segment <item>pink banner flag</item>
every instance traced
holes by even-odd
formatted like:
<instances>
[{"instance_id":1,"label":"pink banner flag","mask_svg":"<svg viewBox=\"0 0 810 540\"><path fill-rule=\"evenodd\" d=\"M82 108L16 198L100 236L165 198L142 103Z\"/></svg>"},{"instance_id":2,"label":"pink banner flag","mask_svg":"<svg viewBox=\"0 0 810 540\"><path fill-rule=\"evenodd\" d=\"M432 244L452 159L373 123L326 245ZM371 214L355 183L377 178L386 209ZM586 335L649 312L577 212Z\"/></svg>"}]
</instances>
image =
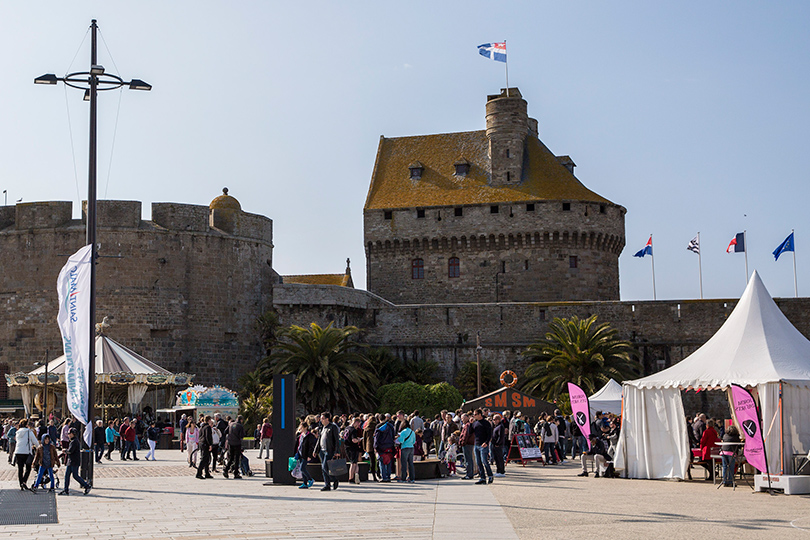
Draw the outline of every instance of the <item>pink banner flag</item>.
<instances>
[{"instance_id":1,"label":"pink banner flag","mask_svg":"<svg viewBox=\"0 0 810 540\"><path fill-rule=\"evenodd\" d=\"M733 384L731 386L733 403L737 421L742 428L745 439L744 454L749 463L763 473L768 472L758 408L754 399L748 390L740 386Z\"/></svg>"},{"instance_id":2,"label":"pink banner flag","mask_svg":"<svg viewBox=\"0 0 810 540\"><path fill-rule=\"evenodd\" d=\"M568 385L569 394L573 417L582 434L588 442L589 450L591 445L589 436L591 431L589 405L587 394L577 385L569 382Z\"/></svg>"}]
</instances>

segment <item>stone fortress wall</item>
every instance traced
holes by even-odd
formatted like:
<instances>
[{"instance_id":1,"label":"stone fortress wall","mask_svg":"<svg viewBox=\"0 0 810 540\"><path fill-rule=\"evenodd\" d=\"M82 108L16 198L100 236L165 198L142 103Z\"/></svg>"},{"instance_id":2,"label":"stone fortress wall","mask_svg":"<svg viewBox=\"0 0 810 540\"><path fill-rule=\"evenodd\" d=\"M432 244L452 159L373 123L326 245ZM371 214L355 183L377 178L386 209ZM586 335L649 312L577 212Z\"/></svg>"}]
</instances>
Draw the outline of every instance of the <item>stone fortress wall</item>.
<instances>
[{"instance_id":1,"label":"stone fortress wall","mask_svg":"<svg viewBox=\"0 0 810 540\"><path fill-rule=\"evenodd\" d=\"M204 206L170 203L153 203L151 221L142 221L140 201L114 201L98 200L98 241L100 245L97 278L97 314L99 322L105 315L112 320L107 335L171 371L195 373L197 383L235 387L237 378L254 367L262 352L255 326L256 318L272 307L272 221L265 217L238 211L229 213L224 228L213 227L216 210ZM42 361L47 349L50 360L61 354L62 346L56 320L57 310L56 278L67 257L85 244L85 221L72 219L72 202L37 202L0 207L0 307L0 368L12 372L32 369L33 362ZM9 388L9 398L18 398L18 390Z\"/></svg>"},{"instance_id":2,"label":"stone fortress wall","mask_svg":"<svg viewBox=\"0 0 810 540\"><path fill-rule=\"evenodd\" d=\"M482 348L481 359L491 362L499 373L505 369L513 369L520 377L528 364L519 355L527 345L544 336L554 318L577 316L584 318L596 313L599 322L607 322L617 329L619 337L633 342L640 352L645 374L650 374L672 366L696 350L718 330L736 305L738 299L577 302L550 302L395 305L365 291L323 285L303 296L291 290L291 285L276 286L274 302L282 324L308 324L313 321L323 325L332 323L338 326L354 325L363 329L362 340L370 346L388 348L399 357L409 359L428 359L438 362L441 378L452 382L461 367L467 362L475 360L476 332L480 332ZM805 336L810 337L810 298L774 299L785 315ZM703 410L711 414L727 416L727 403L723 394L707 392L689 393L685 406L687 413Z\"/></svg>"}]
</instances>

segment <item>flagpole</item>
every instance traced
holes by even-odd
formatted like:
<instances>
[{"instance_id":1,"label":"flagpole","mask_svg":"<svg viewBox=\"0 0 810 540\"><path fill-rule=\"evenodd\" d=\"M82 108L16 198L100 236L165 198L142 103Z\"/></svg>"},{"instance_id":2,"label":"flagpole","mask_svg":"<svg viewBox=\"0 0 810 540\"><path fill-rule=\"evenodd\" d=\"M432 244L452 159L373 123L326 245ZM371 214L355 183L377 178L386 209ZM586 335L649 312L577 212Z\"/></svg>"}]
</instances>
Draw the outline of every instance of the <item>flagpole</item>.
<instances>
[{"instance_id":1,"label":"flagpole","mask_svg":"<svg viewBox=\"0 0 810 540\"><path fill-rule=\"evenodd\" d=\"M795 297L798 298L797 277L796 267L795 242L794 229L791 230L791 235L793 238L793 258L794 280L794 287Z\"/></svg>"},{"instance_id":2,"label":"flagpole","mask_svg":"<svg viewBox=\"0 0 810 540\"><path fill-rule=\"evenodd\" d=\"M700 295L701 300L704 298L703 294L702 275L702 257L700 245L700 234L698 231L697 235L698 243L699 266L699 273Z\"/></svg>"},{"instance_id":3,"label":"flagpole","mask_svg":"<svg viewBox=\"0 0 810 540\"><path fill-rule=\"evenodd\" d=\"M650 245L652 249L651 256L652 278L654 298L655 301L657 299L656 294L655 278L654 265L654 250L652 240L652 233L650 236Z\"/></svg>"},{"instance_id":4,"label":"flagpole","mask_svg":"<svg viewBox=\"0 0 810 540\"><path fill-rule=\"evenodd\" d=\"M506 40L504 40L504 50L507 52L505 61L506 83L506 96L509 97L509 93L508 72L508 51L506 45Z\"/></svg>"},{"instance_id":5,"label":"flagpole","mask_svg":"<svg viewBox=\"0 0 810 540\"><path fill-rule=\"evenodd\" d=\"M747 255L749 246L748 247L747 235L747 231L745 230L743 231L744 239L744 248L745 262L746 284L747 284L749 279L748 264L748 259Z\"/></svg>"}]
</instances>

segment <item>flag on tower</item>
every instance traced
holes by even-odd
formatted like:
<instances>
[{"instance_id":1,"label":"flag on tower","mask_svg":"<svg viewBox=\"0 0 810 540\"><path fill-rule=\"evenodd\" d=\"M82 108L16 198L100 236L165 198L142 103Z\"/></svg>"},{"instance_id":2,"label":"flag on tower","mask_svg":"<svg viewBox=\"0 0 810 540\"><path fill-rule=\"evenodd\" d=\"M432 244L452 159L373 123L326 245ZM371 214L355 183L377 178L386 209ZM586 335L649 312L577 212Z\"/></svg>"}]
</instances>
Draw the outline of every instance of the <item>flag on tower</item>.
<instances>
[{"instance_id":1,"label":"flag on tower","mask_svg":"<svg viewBox=\"0 0 810 540\"><path fill-rule=\"evenodd\" d=\"M697 254L700 254L699 240L699 236L695 236L689 243L687 247L687 250L691 251Z\"/></svg>"},{"instance_id":2,"label":"flag on tower","mask_svg":"<svg viewBox=\"0 0 810 540\"><path fill-rule=\"evenodd\" d=\"M726 251L728 253L737 253L746 251L745 246L745 233L741 232L736 234L729 244Z\"/></svg>"},{"instance_id":3,"label":"flag on tower","mask_svg":"<svg viewBox=\"0 0 810 540\"><path fill-rule=\"evenodd\" d=\"M634 257L638 257L642 258L646 255L653 256L652 243L652 237L650 236L649 240L645 245L643 249L634 254Z\"/></svg>"},{"instance_id":4,"label":"flag on tower","mask_svg":"<svg viewBox=\"0 0 810 540\"><path fill-rule=\"evenodd\" d=\"M794 233L792 232L773 252L774 258L778 261L779 256L783 253L788 251L795 252L794 247Z\"/></svg>"},{"instance_id":5,"label":"flag on tower","mask_svg":"<svg viewBox=\"0 0 810 540\"><path fill-rule=\"evenodd\" d=\"M497 42L495 43L487 43L478 46L479 54L495 61L504 62L504 64L507 60L506 42Z\"/></svg>"}]
</instances>

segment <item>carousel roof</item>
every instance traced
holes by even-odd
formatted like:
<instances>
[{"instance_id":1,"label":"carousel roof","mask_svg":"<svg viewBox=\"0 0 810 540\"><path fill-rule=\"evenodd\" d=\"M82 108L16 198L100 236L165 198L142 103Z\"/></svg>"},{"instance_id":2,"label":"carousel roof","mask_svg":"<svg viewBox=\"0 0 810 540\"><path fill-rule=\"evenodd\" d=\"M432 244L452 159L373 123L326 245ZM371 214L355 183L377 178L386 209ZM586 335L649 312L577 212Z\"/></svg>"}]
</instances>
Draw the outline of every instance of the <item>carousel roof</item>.
<instances>
[{"instance_id":1,"label":"carousel roof","mask_svg":"<svg viewBox=\"0 0 810 540\"><path fill-rule=\"evenodd\" d=\"M96 339L95 383L124 384L135 384L185 386L192 383L194 376L184 373L174 374L104 335L98 335ZM25 386L29 385L40 386L45 382L45 366L41 366L28 373L6 374L6 380L10 386ZM66 366L64 354L48 363L47 367L49 384L64 384Z\"/></svg>"}]
</instances>

